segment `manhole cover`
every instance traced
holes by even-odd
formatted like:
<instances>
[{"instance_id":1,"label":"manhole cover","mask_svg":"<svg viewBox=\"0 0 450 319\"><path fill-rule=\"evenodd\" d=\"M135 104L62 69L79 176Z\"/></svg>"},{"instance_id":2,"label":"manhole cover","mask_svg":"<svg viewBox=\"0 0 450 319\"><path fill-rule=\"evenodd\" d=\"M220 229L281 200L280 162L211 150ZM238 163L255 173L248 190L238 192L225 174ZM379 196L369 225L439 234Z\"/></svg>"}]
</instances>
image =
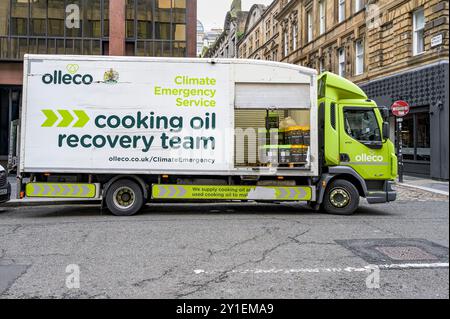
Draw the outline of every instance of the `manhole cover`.
<instances>
[{"instance_id":1,"label":"manhole cover","mask_svg":"<svg viewBox=\"0 0 450 319\"><path fill-rule=\"evenodd\" d=\"M390 258L394 260L403 261L408 261L415 260L419 261L428 260L437 260L439 259L435 256L426 252L420 248L411 246L407 246L391 247L385 246L387 247L376 247L375 249L379 251Z\"/></svg>"},{"instance_id":2,"label":"manhole cover","mask_svg":"<svg viewBox=\"0 0 450 319\"><path fill-rule=\"evenodd\" d=\"M29 266L16 265L12 265L6 266L0 265L0 295L2 295L19 277L25 273L28 267Z\"/></svg>"},{"instance_id":3,"label":"manhole cover","mask_svg":"<svg viewBox=\"0 0 450 319\"><path fill-rule=\"evenodd\" d=\"M392 239L367 239L345 240L336 240L337 243L346 248L369 263L373 264L394 263L405 263L430 262L434 263L439 262L448 262L448 248L423 239L412 239L394 238Z\"/></svg>"}]
</instances>

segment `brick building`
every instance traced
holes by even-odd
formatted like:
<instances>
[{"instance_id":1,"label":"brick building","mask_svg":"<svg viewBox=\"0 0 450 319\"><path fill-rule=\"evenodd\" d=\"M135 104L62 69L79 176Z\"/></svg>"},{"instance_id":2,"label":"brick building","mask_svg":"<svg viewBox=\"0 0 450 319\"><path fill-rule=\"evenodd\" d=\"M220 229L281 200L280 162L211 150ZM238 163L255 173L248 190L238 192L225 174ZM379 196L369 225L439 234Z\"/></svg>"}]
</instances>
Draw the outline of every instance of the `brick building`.
<instances>
[{"instance_id":1,"label":"brick building","mask_svg":"<svg viewBox=\"0 0 450 319\"><path fill-rule=\"evenodd\" d=\"M10 135L11 122L19 118L19 106L21 97L23 70L23 57L24 53L58 54L156 56L196 57L197 0L22 0L0 0L0 162L5 162L12 146Z\"/></svg>"},{"instance_id":2,"label":"brick building","mask_svg":"<svg viewBox=\"0 0 450 319\"><path fill-rule=\"evenodd\" d=\"M319 71L330 71L341 75L360 85L370 97L380 105L389 106L396 100L401 99L407 100L412 107L411 114L404 118L403 140L405 159L405 169L407 173L448 180L449 144L449 95L448 75L449 39L449 2L440 0L308 0L276 0L265 10L258 21L253 22L239 42L239 58L257 58L287 62L315 68ZM255 52L268 52L268 37L273 41L269 47L279 48L277 54L255 54ZM273 15L276 21L277 31L272 30L274 23L267 23L267 17Z\"/></svg>"}]
</instances>

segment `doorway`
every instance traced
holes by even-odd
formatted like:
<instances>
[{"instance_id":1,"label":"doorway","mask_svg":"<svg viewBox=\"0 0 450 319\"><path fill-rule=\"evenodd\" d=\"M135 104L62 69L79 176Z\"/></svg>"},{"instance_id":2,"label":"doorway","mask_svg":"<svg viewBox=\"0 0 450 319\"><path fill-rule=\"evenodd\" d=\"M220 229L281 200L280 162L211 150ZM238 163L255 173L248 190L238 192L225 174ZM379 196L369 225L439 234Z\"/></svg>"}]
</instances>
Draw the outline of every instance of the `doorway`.
<instances>
[{"instance_id":1,"label":"doorway","mask_svg":"<svg viewBox=\"0 0 450 319\"><path fill-rule=\"evenodd\" d=\"M430 177L431 154L430 121L430 107L419 107L417 108L413 108L409 114L404 117L403 124L402 138L403 144L403 153L405 173L416 176L426 177Z\"/></svg>"}]
</instances>

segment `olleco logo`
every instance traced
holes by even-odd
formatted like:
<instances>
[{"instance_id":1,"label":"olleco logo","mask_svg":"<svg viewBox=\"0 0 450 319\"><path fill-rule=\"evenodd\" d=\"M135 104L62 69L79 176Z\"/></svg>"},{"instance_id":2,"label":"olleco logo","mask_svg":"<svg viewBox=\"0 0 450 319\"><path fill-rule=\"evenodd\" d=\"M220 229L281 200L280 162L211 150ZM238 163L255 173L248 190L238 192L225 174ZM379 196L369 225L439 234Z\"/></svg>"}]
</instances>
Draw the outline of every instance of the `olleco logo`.
<instances>
[{"instance_id":1,"label":"olleco logo","mask_svg":"<svg viewBox=\"0 0 450 319\"><path fill-rule=\"evenodd\" d=\"M88 85L92 84L94 80L92 75L88 74L83 75L77 73L80 67L76 64L69 64L66 68L68 73L64 73L60 70L55 70L52 74L50 73L44 74L42 77L42 83L49 85L53 84L56 85L69 85L73 84L78 85Z\"/></svg>"},{"instance_id":2,"label":"olleco logo","mask_svg":"<svg viewBox=\"0 0 450 319\"><path fill-rule=\"evenodd\" d=\"M356 161L359 162L383 162L384 159L383 156L377 155L372 155L362 154L357 156L356 157Z\"/></svg>"}]
</instances>

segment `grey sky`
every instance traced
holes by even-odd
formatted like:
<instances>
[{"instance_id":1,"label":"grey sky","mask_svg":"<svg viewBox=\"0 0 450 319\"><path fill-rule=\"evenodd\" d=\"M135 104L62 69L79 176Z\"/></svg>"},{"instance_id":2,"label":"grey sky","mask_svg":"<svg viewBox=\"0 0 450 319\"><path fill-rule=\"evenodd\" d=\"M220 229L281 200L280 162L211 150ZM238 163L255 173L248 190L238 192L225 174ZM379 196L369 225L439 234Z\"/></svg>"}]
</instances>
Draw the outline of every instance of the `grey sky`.
<instances>
[{"instance_id":1,"label":"grey sky","mask_svg":"<svg viewBox=\"0 0 450 319\"><path fill-rule=\"evenodd\" d=\"M206 30L217 27L222 28L225 20L225 16L231 5L232 0L197 0L198 12L198 19L203 23ZM273 0L242 0L242 10L248 10L254 4L262 4L269 5Z\"/></svg>"}]
</instances>

